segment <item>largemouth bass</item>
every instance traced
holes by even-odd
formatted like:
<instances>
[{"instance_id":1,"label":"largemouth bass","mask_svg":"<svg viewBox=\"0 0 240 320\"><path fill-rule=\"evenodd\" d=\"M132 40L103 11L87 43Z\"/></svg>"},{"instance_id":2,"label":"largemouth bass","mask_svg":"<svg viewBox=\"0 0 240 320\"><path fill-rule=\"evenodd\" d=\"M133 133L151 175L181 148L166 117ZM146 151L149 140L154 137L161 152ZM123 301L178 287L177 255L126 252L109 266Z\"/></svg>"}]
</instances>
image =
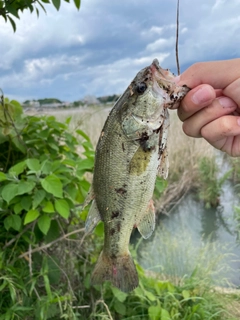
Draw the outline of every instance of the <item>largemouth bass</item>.
<instances>
[{"instance_id":1,"label":"largemouth bass","mask_svg":"<svg viewBox=\"0 0 240 320\"><path fill-rule=\"evenodd\" d=\"M109 115L102 130L96 149L95 162L92 187L84 205L93 200L85 225L86 232L91 232L101 219L104 224L104 246L92 275L92 284L99 284L106 280L110 280L114 286L125 292L129 292L138 286L138 278L137 271L128 249L129 241L133 228L137 228L144 239L150 237L155 228L155 211L152 199L157 173L166 180L168 173L167 144L167 133L169 125L169 118L168 109L177 108L180 101L190 89L186 87L178 87L174 82L174 75L169 71L161 68L156 58L150 66L145 68L140 71L114 106Z\"/></svg>"}]
</instances>

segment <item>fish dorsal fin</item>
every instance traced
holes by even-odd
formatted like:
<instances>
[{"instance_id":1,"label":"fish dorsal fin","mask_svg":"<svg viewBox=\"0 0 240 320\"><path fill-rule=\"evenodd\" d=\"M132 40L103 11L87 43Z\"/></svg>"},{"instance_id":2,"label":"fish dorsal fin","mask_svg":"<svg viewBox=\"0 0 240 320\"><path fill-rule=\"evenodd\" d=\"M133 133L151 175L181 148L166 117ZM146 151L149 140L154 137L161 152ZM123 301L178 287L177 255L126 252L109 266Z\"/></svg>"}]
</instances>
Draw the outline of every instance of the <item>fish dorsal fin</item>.
<instances>
[{"instance_id":1,"label":"fish dorsal fin","mask_svg":"<svg viewBox=\"0 0 240 320\"><path fill-rule=\"evenodd\" d=\"M91 233L94 229L98 223L101 219L98 208L97 207L96 202L94 199L89 210L87 218L85 224L85 229L86 233Z\"/></svg>"},{"instance_id":2,"label":"fish dorsal fin","mask_svg":"<svg viewBox=\"0 0 240 320\"><path fill-rule=\"evenodd\" d=\"M148 210L140 222L137 227L138 229L138 230L144 239L145 239L149 238L152 234L155 228L155 209L153 204L153 200L151 200L149 204Z\"/></svg>"}]
</instances>

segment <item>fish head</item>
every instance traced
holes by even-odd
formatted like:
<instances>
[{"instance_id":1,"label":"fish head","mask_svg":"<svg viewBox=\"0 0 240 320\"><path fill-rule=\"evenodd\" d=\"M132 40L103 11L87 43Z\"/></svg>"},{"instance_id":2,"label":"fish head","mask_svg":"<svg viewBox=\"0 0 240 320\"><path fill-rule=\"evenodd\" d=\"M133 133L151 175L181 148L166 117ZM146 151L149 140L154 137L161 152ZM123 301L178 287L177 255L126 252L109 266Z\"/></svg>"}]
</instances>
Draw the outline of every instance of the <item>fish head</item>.
<instances>
[{"instance_id":1,"label":"fish head","mask_svg":"<svg viewBox=\"0 0 240 320\"><path fill-rule=\"evenodd\" d=\"M134 138L141 137L143 133L149 135L160 128L167 115L167 109L176 109L183 98L190 89L185 86L177 86L174 80L174 75L169 70L161 68L157 59L154 59L151 65L138 72L138 73L129 86L125 94L126 99L122 111L122 118L121 118L123 130L129 138Z\"/></svg>"}]
</instances>

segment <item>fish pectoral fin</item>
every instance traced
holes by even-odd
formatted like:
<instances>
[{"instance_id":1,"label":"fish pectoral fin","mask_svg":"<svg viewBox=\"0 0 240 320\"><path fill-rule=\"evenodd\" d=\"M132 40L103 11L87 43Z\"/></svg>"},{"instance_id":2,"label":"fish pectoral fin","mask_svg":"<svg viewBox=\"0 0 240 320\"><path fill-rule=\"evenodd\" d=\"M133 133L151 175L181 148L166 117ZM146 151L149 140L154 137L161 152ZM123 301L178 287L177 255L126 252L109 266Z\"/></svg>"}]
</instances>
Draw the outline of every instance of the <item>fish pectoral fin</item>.
<instances>
[{"instance_id":1,"label":"fish pectoral fin","mask_svg":"<svg viewBox=\"0 0 240 320\"><path fill-rule=\"evenodd\" d=\"M94 199L92 203L92 204L89 210L87 218L85 224L85 229L86 233L91 233L94 229L98 223L101 219L99 211L97 207L96 201Z\"/></svg>"},{"instance_id":2,"label":"fish pectoral fin","mask_svg":"<svg viewBox=\"0 0 240 320\"><path fill-rule=\"evenodd\" d=\"M155 209L153 204L153 200L150 200L147 212L146 213L140 222L137 227L138 229L138 230L144 239L145 239L149 238L152 234L155 228Z\"/></svg>"},{"instance_id":3,"label":"fish pectoral fin","mask_svg":"<svg viewBox=\"0 0 240 320\"><path fill-rule=\"evenodd\" d=\"M165 146L165 148L160 156L159 164L158 169L158 175L163 178L166 179L168 176L169 163L168 158L167 148Z\"/></svg>"}]
</instances>

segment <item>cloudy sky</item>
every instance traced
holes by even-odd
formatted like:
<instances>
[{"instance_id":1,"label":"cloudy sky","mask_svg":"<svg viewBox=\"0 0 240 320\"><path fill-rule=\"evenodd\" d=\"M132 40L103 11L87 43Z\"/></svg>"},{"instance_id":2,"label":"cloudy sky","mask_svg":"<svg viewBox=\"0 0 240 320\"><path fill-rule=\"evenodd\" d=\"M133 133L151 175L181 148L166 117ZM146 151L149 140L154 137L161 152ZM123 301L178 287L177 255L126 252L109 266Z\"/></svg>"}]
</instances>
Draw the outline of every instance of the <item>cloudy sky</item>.
<instances>
[{"instance_id":1,"label":"cloudy sky","mask_svg":"<svg viewBox=\"0 0 240 320\"><path fill-rule=\"evenodd\" d=\"M39 18L33 13L24 12L17 24L17 30L14 34L11 27L0 16L0 87L8 97L20 100L54 97L64 101L73 101L81 99L86 95L102 96L122 93L135 75L140 69L150 64L154 58L158 58L162 67L169 68L176 74L175 47L176 19L176 0L82 0L80 11L76 9L73 3L62 3L59 12L51 5L45 5L47 15L41 10ZM240 57L240 0L180 0L180 23L179 56L182 71L195 62Z\"/></svg>"}]
</instances>

